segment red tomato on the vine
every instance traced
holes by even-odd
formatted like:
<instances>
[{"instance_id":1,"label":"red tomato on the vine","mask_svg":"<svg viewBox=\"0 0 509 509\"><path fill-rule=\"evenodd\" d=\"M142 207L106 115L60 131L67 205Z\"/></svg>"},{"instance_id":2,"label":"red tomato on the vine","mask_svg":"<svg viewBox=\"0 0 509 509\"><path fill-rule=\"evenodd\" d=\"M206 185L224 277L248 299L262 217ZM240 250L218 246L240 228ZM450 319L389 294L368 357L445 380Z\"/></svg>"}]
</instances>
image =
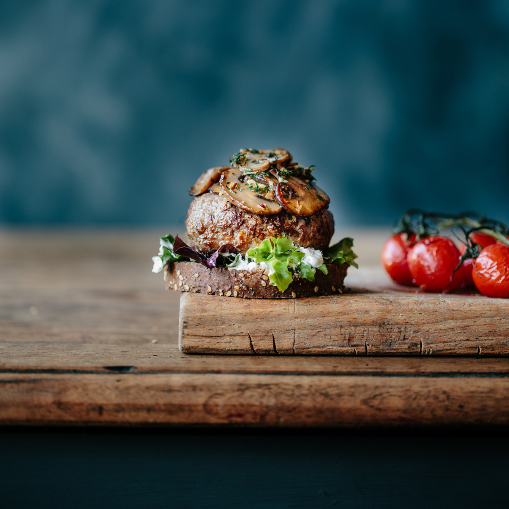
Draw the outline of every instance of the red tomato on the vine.
<instances>
[{"instance_id":1,"label":"red tomato on the vine","mask_svg":"<svg viewBox=\"0 0 509 509\"><path fill-rule=\"evenodd\" d=\"M408 239L406 232L394 235L387 240L383 247L381 254L381 260L385 269L393 281L402 285L412 285L412 277L410 273L407 260L407 256L412 244L415 240L415 234Z\"/></svg>"},{"instance_id":2,"label":"red tomato on the vine","mask_svg":"<svg viewBox=\"0 0 509 509\"><path fill-rule=\"evenodd\" d=\"M420 287L423 290L435 292L449 292L459 289L463 283L463 278L461 269L452 275L455 269L459 263L461 254L458 249L451 239L441 236L433 236L421 240L412 247L408 255L408 266L413 279L413 283Z\"/></svg>"},{"instance_id":3,"label":"red tomato on the vine","mask_svg":"<svg viewBox=\"0 0 509 509\"><path fill-rule=\"evenodd\" d=\"M458 271L459 272L461 271L463 282L463 287L471 287L475 286L473 279L472 273L473 267L473 259L466 259L462 266ZM495 238L482 232L475 232L470 234L470 238L476 243L480 245L482 249L483 249L490 245L494 244L498 242ZM461 243L459 246L459 250L462 255L466 252L466 248L465 244Z\"/></svg>"},{"instance_id":4,"label":"red tomato on the vine","mask_svg":"<svg viewBox=\"0 0 509 509\"><path fill-rule=\"evenodd\" d=\"M459 276L462 281L461 287L467 288L470 287L474 287L474 284L472 276L473 264L473 259L468 259L463 262L462 266L458 270Z\"/></svg>"},{"instance_id":5,"label":"red tomato on the vine","mask_svg":"<svg viewBox=\"0 0 509 509\"><path fill-rule=\"evenodd\" d=\"M474 268L472 275L475 285L483 294L492 297L509 298L509 246L500 243L490 245L483 249L479 256L474 260Z\"/></svg>"},{"instance_id":6,"label":"red tomato on the vine","mask_svg":"<svg viewBox=\"0 0 509 509\"><path fill-rule=\"evenodd\" d=\"M470 238L476 243L480 245L483 249L490 245L497 243L497 240L493 237L484 233L480 232L475 232L470 234ZM466 250L466 246L462 243L459 247L460 253L463 255Z\"/></svg>"}]
</instances>

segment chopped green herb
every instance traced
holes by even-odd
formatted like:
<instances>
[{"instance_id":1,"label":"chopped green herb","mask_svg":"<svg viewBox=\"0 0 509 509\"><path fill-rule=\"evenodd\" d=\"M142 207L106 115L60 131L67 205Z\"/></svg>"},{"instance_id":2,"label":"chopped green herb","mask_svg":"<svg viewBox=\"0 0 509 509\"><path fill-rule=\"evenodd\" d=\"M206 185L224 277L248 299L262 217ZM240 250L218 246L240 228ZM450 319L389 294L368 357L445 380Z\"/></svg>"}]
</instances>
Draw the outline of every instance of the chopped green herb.
<instances>
[{"instance_id":1,"label":"chopped green herb","mask_svg":"<svg viewBox=\"0 0 509 509\"><path fill-rule=\"evenodd\" d=\"M237 184L235 182L232 186L232 184L227 182L226 184L225 184L228 189L235 194L236 194L237 190L236 192L235 188Z\"/></svg>"},{"instance_id":2,"label":"chopped green herb","mask_svg":"<svg viewBox=\"0 0 509 509\"><path fill-rule=\"evenodd\" d=\"M247 162L247 158L246 155L240 152L235 154L229 160L232 165L236 164L237 165L242 165L246 163Z\"/></svg>"},{"instance_id":3,"label":"chopped green herb","mask_svg":"<svg viewBox=\"0 0 509 509\"><path fill-rule=\"evenodd\" d=\"M305 179L310 180L316 180L315 177L313 177L311 173L312 171L312 169L310 168L306 168L302 171L304 171Z\"/></svg>"},{"instance_id":4,"label":"chopped green herb","mask_svg":"<svg viewBox=\"0 0 509 509\"><path fill-rule=\"evenodd\" d=\"M255 192L263 194L267 193L269 191L269 187L262 184L262 188L258 182L254 182L247 186L248 188L249 189Z\"/></svg>"}]
</instances>

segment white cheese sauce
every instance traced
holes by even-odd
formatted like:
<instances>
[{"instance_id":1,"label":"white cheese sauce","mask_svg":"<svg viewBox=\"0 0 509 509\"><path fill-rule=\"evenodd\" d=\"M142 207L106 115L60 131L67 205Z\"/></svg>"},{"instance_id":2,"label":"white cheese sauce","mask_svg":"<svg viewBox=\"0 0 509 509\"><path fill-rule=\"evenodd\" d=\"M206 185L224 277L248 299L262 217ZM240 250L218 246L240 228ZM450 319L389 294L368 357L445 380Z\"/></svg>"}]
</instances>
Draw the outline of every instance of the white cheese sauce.
<instances>
[{"instance_id":1,"label":"white cheese sauce","mask_svg":"<svg viewBox=\"0 0 509 509\"><path fill-rule=\"evenodd\" d=\"M269 275L275 272L264 262L257 263L253 261L249 262L242 258L240 258L238 264L232 267L228 267L229 270L239 270L248 272L251 271L262 268L263 269L269 269Z\"/></svg>"},{"instance_id":2,"label":"white cheese sauce","mask_svg":"<svg viewBox=\"0 0 509 509\"><path fill-rule=\"evenodd\" d=\"M157 256L152 257L153 265L153 267L152 272L157 273L161 272L163 268L163 262L161 258L163 254L163 247L166 247L171 250L173 249L173 245L170 241L166 240L163 240L161 237L160 242L160 246L159 251Z\"/></svg>"},{"instance_id":3,"label":"white cheese sauce","mask_svg":"<svg viewBox=\"0 0 509 509\"><path fill-rule=\"evenodd\" d=\"M161 259L160 256L154 256L153 258L152 256L153 266L152 272L157 273L161 272L161 271L163 268L163 264Z\"/></svg>"},{"instance_id":4,"label":"white cheese sauce","mask_svg":"<svg viewBox=\"0 0 509 509\"><path fill-rule=\"evenodd\" d=\"M320 266L324 263L323 259L323 255L321 251L310 248L306 248L300 247L299 250L306 255L304 257L301 261L302 264L307 264L314 268L318 268Z\"/></svg>"},{"instance_id":5,"label":"white cheese sauce","mask_svg":"<svg viewBox=\"0 0 509 509\"><path fill-rule=\"evenodd\" d=\"M309 265L313 268L318 268L324 263L322 251L309 248L305 248L299 247L298 250L304 253L304 257L300 263ZM232 267L228 267L230 271L232 269L246 271L250 271L261 268L265 269L269 269L269 275L273 274L274 270L268 266L265 262L258 263L253 261L249 262L245 259L241 258L236 266ZM291 267L295 268L294 266Z\"/></svg>"}]
</instances>

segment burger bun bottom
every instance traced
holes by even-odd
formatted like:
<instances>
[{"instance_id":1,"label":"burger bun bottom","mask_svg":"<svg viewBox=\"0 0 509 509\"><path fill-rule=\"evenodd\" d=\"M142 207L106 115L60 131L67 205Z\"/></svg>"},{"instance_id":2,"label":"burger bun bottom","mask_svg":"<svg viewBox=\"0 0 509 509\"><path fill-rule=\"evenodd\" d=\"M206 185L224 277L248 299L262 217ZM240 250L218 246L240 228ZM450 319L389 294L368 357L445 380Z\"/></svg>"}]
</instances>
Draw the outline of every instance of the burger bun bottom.
<instances>
[{"instance_id":1,"label":"burger bun bottom","mask_svg":"<svg viewBox=\"0 0 509 509\"><path fill-rule=\"evenodd\" d=\"M222 267L208 268L198 263L190 262L175 262L166 266L164 270L164 276L168 290L224 296L229 297L263 299L286 299L328 295L342 293L344 289L344 279L347 272L348 264L326 264L328 275L323 274L320 270L316 270L314 282L301 277L294 279L287 289L282 292L270 282L268 275L268 271L261 268L250 271L244 271Z\"/></svg>"}]
</instances>

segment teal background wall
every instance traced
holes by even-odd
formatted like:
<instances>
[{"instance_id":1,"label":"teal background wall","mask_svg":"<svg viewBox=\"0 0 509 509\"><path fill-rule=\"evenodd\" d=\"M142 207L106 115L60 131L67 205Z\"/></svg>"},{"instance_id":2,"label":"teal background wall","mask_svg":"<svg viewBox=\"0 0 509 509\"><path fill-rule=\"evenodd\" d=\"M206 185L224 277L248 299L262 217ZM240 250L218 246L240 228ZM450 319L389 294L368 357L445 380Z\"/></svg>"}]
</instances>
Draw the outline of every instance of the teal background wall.
<instances>
[{"instance_id":1,"label":"teal background wall","mask_svg":"<svg viewBox=\"0 0 509 509\"><path fill-rule=\"evenodd\" d=\"M88 0L0 0L0 224L104 224L161 225L183 223L190 200L186 192L199 173L210 166L222 164L241 147L287 147L301 164L316 164L319 183L330 193L337 224L389 224L409 206L455 212L473 208L509 222L509 3L505 0L348 0L337 1L263 0Z\"/></svg>"}]
</instances>

